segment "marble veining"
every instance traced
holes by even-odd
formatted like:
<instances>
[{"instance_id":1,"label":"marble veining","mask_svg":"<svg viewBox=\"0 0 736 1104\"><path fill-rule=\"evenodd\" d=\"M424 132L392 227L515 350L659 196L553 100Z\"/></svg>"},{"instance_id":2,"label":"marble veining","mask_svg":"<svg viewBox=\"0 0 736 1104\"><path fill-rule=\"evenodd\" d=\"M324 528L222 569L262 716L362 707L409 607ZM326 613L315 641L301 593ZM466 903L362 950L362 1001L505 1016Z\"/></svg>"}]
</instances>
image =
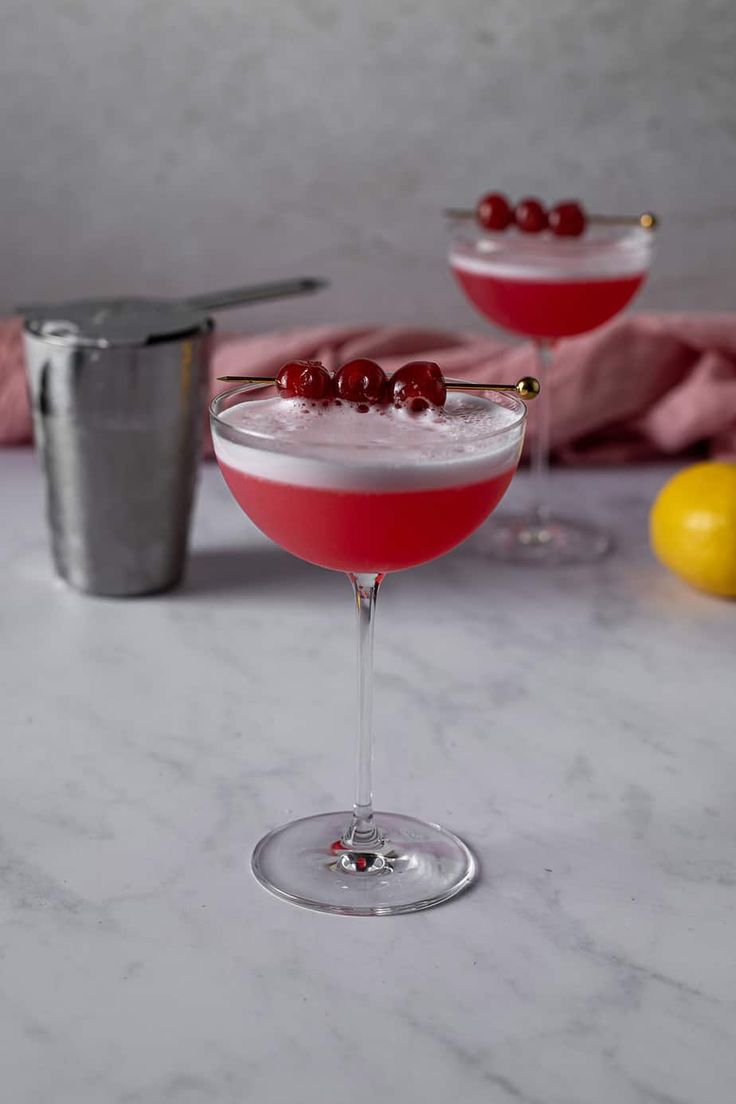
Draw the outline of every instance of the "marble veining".
<instances>
[{"instance_id":1,"label":"marble veining","mask_svg":"<svg viewBox=\"0 0 736 1104\"><path fill-rule=\"evenodd\" d=\"M215 1104L398 1100L436 1104L729 1104L736 1096L735 908L736 902L736 754L732 671L736 608L686 589L656 566L646 547L646 505L668 472L663 468L559 475L558 499L612 525L620 547L599 566L540 573L487 563L482 533L443 561L388 579L381 596L377 637L377 804L448 823L471 842L482 863L482 880L472 892L442 908L413 917L355 921L296 910L269 897L248 874L249 851L261 832L288 817L348 804L352 773L352 607L346 582L274 550L241 516L211 465L203 469L187 584L171 595L132 601L83 598L66 589L50 572L36 462L28 451L1 455L5 511L0 547L3 768L0 774L0 1028L4 1100L11 1104ZM502 509L525 497L523 473Z\"/></svg>"}]
</instances>

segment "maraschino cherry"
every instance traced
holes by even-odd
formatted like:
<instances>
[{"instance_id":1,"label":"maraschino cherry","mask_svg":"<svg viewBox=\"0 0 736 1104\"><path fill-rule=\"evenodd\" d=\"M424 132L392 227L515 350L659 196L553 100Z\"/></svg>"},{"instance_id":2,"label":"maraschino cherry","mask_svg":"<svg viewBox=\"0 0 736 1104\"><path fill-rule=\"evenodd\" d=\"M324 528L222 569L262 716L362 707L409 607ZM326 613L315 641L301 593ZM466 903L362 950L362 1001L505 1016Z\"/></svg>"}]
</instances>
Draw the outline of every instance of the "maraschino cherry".
<instances>
[{"instance_id":1,"label":"maraschino cherry","mask_svg":"<svg viewBox=\"0 0 736 1104\"><path fill-rule=\"evenodd\" d=\"M549 228L554 235L564 237L579 237L584 233L587 223L587 217L581 204L573 200L566 200L558 203L550 211L548 217Z\"/></svg>"},{"instance_id":2,"label":"maraschino cherry","mask_svg":"<svg viewBox=\"0 0 736 1104\"><path fill-rule=\"evenodd\" d=\"M546 210L540 200L534 197L526 197L519 202L514 209L513 217L516 225L521 232L529 234L539 233L547 228L548 222Z\"/></svg>"},{"instance_id":3,"label":"maraschino cherry","mask_svg":"<svg viewBox=\"0 0 736 1104\"><path fill-rule=\"evenodd\" d=\"M339 369L333 378L334 391L337 397L346 401L356 403L362 406L379 404L386 400L388 380L384 371L377 363L369 359L361 358L347 362Z\"/></svg>"},{"instance_id":4,"label":"maraschino cherry","mask_svg":"<svg viewBox=\"0 0 736 1104\"><path fill-rule=\"evenodd\" d=\"M444 407L447 395L447 387L440 368L436 363L427 361L408 362L394 373L389 382L389 393L394 405L407 408L416 413L423 411L431 407Z\"/></svg>"},{"instance_id":5,"label":"maraschino cherry","mask_svg":"<svg viewBox=\"0 0 736 1104\"><path fill-rule=\"evenodd\" d=\"M284 398L301 398L316 401L332 398L332 378L322 363L315 360L296 360L284 364L276 376L276 385L279 395Z\"/></svg>"},{"instance_id":6,"label":"maraschino cherry","mask_svg":"<svg viewBox=\"0 0 736 1104\"><path fill-rule=\"evenodd\" d=\"M489 230L498 231L505 230L514 220L513 209L506 196L500 193L487 193L478 202L476 209L476 217L479 224Z\"/></svg>"}]
</instances>

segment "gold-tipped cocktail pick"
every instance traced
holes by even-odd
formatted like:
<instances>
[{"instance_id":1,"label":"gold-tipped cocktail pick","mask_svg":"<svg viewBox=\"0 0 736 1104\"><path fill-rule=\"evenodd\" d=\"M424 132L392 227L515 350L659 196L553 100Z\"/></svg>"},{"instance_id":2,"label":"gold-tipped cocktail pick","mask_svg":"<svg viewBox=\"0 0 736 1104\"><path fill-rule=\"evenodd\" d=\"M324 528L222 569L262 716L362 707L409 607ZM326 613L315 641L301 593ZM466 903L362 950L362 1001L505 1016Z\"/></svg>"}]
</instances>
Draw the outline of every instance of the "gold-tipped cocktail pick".
<instances>
[{"instance_id":1,"label":"gold-tipped cocktail pick","mask_svg":"<svg viewBox=\"0 0 736 1104\"><path fill-rule=\"evenodd\" d=\"M456 391L469 391L492 390L504 392L514 392L525 401L531 401L539 394L540 384L537 378L526 375L513 384L486 383L449 379L445 380L446 389ZM276 377L227 375L221 377L217 377L218 381L272 385L276 383Z\"/></svg>"},{"instance_id":2,"label":"gold-tipped cocktail pick","mask_svg":"<svg viewBox=\"0 0 736 1104\"><path fill-rule=\"evenodd\" d=\"M653 230L657 229L659 221L657 216L654 212L648 211L636 216L591 214L587 216L588 222L604 225L637 225L646 230Z\"/></svg>"},{"instance_id":3,"label":"gold-tipped cocktail pick","mask_svg":"<svg viewBox=\"0 0 736 1104\"><path fill-rule=\"evenodd\" d=\"M625 225L638 226L647 230L655 230L658 226L659 219L654 212L649 211L636 215L623 215L585 214L586 222L603 225ZM476 209L464 208L445 208L443 213L445 217L451 220L476 220L477 214Z\"/></svg>"},{"instance_id":4,"label":"gold-tipped cocktail pick","mask_svg":"<svg viewBox=\"0 0 736 1104\"><path fill-rule=\"evenodd\" d=\"M471 381L451 380L445 380L447 389L455 391L469 391L492 390L504 392L514 392L525 401L530 401L536 398L540 391L540 382L536 377L526 376L521 378L514 384L483 383Z\"/></svg>"}]
</instances>

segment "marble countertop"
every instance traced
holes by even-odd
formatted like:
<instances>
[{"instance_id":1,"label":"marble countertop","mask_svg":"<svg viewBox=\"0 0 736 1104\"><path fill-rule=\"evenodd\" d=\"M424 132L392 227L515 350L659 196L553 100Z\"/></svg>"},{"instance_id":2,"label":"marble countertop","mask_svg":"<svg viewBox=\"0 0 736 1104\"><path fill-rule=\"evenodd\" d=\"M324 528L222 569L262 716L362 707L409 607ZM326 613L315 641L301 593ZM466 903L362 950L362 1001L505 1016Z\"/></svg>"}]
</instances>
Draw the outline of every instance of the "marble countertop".
<instances>
[{"instance_id":1,"label":"marble countertop","mask_svg":"<svg viewBox=\"0 0 736 1104\"><path fill-rule=\"evenodd\" d=\"M376 805L444 822L470 841L482 861L483 878L474 890L441 908L413 916L355 920L300 911L267 895L248 872L250 850L260 834L289 817L348 806L352 797L353 611L347 581L288 557L268 544L239 513L212 465L203 470L187 583L171 595L128 601L82 598L52 577L47 553L40 478L33 455L18 450L0 455L4 504L0 556L3 757L0 775L0 1021L4 1104L274 1104L321 1101L492 1104L730 1104L736 1097L736 734L734 699L735 605L692 593L656 565L646 548L646 509L666 469L559 475L557 499L613 525L620 547L600 566L543 571L493 565L483 558L480 536L442 561L389 579L382 590L377 630ZM505 506L525 495L521 474Z\"/></svg>"}]
</instances>

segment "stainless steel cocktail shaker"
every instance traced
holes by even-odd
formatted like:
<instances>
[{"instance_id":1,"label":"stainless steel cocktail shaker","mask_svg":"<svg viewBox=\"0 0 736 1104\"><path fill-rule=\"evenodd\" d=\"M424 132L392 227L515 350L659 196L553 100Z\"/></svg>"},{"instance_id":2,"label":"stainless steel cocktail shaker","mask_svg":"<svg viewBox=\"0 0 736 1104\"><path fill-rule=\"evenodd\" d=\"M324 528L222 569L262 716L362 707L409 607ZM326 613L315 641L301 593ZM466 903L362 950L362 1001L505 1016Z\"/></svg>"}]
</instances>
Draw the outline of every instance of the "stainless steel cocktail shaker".
<instances>
[{"instance_id":1,"label":"stainless steel cocktail shaker","mask_svg":"<svg viewBox=\"0 0 736 1104\"><path fill-rule=\"evenodd\" d=\"M46 478L47 506L53 556L58 574L80 591L111 596L141 595L166 589L178 583L184 567L204 416L213 323L207 311L248 302L318 289L323 282L309 279L217 293L179 302L149 299L118 299L68 302L51 306L21 308L25 318L24 341L36 441Z\"/></svg>"}]
</instances>

